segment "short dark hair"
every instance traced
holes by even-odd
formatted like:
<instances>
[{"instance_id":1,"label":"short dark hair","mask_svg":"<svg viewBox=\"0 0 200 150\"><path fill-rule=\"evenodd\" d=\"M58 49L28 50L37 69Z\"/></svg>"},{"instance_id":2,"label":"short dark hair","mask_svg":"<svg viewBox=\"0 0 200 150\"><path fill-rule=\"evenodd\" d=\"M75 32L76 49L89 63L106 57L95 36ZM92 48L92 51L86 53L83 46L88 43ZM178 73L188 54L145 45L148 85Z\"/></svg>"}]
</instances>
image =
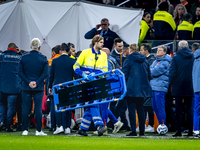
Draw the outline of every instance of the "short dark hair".
<instances>
[{"instance_id":1,"label":"short dark hair","mask_svg":"<svg viewBox=\"0 0 200 150\"><path fill-rule=\"evenodd\" d=\"M56 45L56 46L52 48L52 53L53 51L57 54L59 54L60 49L61 51L61 46L60 45Z\"/></svg>"},{"instance_id":2,"label":"short dark hair","mask_svg":"<svg viewBox=\"0 0 200 150\"><path fill-rule=\"evenodd\" d=\"M107 18L103 18L101 21L105 22L106 20L109 24L109 20Z\"/></svg>"},{"instance_id":3,"label":"short dark hair","mask_svg":"<svg viewBox=\"0 0 200 150\"><path fill-rule=\"evenodd\" d=\"M115 38L114 41L114 45L117 45L117 43L120 43L124 41L120 38Z\"/></svg>"},{"instance_id":4,"label":"short dark hair","mask_svg":"<svg viewBox=\"0 0 200 150\"><path fill-rule=\"evenodd\" d=\"M8 45L8 49L16 49L17 47L15 43L11 43Z\"/></svg>"},{"instance_id":5,"label":"short dark hair","mask_svg":"<svg viewBox=\"0 0 200 150\"><path fill-rule=\"evenodd\" d=\"M143 44L140 46L144 46L144 50L146 51L147 49L150 54L151 52L151 45L149 44Z\"/></svg>"},{"instance_id":6,"label":"short dark hair","mask_svg":"<svg viewBox=\"0 0 200 150\"><path fill-rule=\"evenodd\" d=\"M192 50L196 51L196 50L200 48L200 44L198 43L193 43L192 46Z\"/></svg>"},{"instance_id":7,"label":"short dark hair","mask_svg":"<svg viewBox=\"0 0 200 150\"><path fill-rule=\"evenodd\" d=\"M74 44L69 42L70 43L67 43L68 46L74 48L75 48L75 45Z\"/></svg>"},{"instance_id":8,"label":"short dark hair","mask_svg":"<svg viewBox=\"0 0 200 150\"><path fill-rule=\"evenodd\" d=\"M160 3L160 5L158 7L160 11L168 11L169 7L169 6L168 2L164 2Z\"/></svg>"},{"instance_id":9,"label":"short dark hair","mask_svg":"<svg viewBox=\"0 0 200 150\"><path fill-rule=\"evenodd\" d=\"M69 52L70 48L66 43L62 43L61 46L61 51L64 51Z\"/></svg>"},{"instance_id":10,"label":"short dark hair","mask_svg":"<svg viewBox=\"0 0 200 150\"><path fill-rule=\"evenodd\" d=\"M190 14L188 13L184 15L182 19L182 20L187 21L194 19L192 18L194 17Z\"/></svg>"}]
</instances>

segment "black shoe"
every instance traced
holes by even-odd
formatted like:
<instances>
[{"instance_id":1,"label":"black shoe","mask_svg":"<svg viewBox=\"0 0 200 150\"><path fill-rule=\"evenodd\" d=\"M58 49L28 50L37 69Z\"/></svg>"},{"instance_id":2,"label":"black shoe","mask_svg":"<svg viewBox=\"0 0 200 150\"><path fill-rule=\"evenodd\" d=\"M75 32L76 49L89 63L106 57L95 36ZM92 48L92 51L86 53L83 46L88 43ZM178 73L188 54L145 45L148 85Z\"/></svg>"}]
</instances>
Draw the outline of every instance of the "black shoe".
<instances>
[{"instance_id":1,"label":"black shoe","mask_svg":"<svg viewBox=\"0 0 200 150\"><path fill-rule=\"evenodd\" d=\"M200 138L200 134L196 134L195 133L194 138Z\"/></svg>"},{"instance_id":2,"label":"black shoe","mask_svg":"<svg viewBox=\"0 0 200 150\"><path fill-rule=\"evenodd\" d=\"M79 129L78 132L78 134L84 136L88 136L88 135L85 130Z\"/></svg>"},{"instance_id":3,"label":"black shoe","mask_svg":"<svg viewBox=\"0 0 200 150\"><path fill-rule=\"evenodd\" d=\"M139 136L145 136L143 132L142 134L139 134Z\"/></svg>"},{"instance_id":4,"label":"black shoe","mask_svg":"<svg viewBox=\"0 0 200 150\"><path fill-rule=\"evenodd\" d=\"M188 133L189 134L183 136L187 137L193 137L193 133Z\"/></svg>"},{"instance_id":5,"label":"black shoe","mask_svg":"<svg viewBox=\"0 0 200 150\"><path fill-rule=\"evenodd\" d=\"M98 126L97 131L98 129L98 136L102 136L104 132L105 133L107 131L107 127L105 126Z\"/></svg>"},{"instance_id":6,"label":"black shoe","mask_svg":"<svg viewBox=\"0 0 200 150\"><path fill-rule=\"evenodd\" d=\"M171 136L175 137L182 137L182 134L179 132L177 132L173 135Z\"/></svg>"},{"instance_id":7,"label":"black shoe","mask_svg":"<svg viewBox=\"0 0 200 150\"><path fill-rule=\"evenodd\" d=\"M137 137L137 133L135 132L131 132L125 136L129 137Z\"/></svg>"},{"instance_id":8,"label":"black shoe","mask_svg":"<svg viewBox=\"0 0 200 150\"><path fill-rule=\"evenodd\" d=\"M9 128L8 129L7 127L6 132L13 132L13 129Z\"/></svg>"}]
</instances>

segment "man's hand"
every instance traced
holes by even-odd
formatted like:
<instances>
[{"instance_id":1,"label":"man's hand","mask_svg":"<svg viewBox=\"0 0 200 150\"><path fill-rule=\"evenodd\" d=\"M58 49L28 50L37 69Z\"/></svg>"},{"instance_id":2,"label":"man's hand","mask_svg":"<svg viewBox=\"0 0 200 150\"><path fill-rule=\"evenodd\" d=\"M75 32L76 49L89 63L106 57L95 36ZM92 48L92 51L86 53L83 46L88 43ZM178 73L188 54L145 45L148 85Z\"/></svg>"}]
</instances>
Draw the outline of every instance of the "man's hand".
<instances>
[{"instance_id":1,"label":"man's hand","mask_svg":"<svg viewBox=\"0 0 200 150\"><path fill-rule=\"evenodd\" d=\"M95 28L97 30L100 28L101 24L97 24Z\"/></svg>"},{"instance_id":2,"label":"man's hand","mask_svg":"<svg viewBox=\"0 0 200 150\"><path fill-rule=\"evenodd\" d=\"M50 87L49 89L49 93L52 95L53 95L53 91Z\"/></svg>"},{"instance_id":3,"label":"man's hand","mask_svg":"<svg viewBox=\"0 0 200 150\"><path fill-rule=\"evenodd\" d=\"M29 84L29 88L30 87L33 89L37 87L36 82L35 81L31 81Z\"/></svg>"}]
</instances>

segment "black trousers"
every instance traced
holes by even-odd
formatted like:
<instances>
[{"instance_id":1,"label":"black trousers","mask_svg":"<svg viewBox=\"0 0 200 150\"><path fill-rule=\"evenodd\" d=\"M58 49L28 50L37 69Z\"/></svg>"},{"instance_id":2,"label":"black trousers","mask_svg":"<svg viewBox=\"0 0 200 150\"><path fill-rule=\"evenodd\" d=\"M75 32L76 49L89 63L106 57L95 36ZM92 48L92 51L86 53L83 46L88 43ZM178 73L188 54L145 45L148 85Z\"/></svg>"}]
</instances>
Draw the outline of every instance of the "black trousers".
<instances>
[{"instance_id":1,"label":"black trousers","mask_svg":"<svg viewBox=\"0 0 200 150\"><path fill-rule=\"evenodd\" d=\"M141 98L137 97L139 98L134 97L136 98L132 97L126 97L128 106L129 114L129 118L131 126L131 128L132 132L136 132L136 117L135 110L137 110L138 117L139 123L140 136L141 135L145 134L144 133L145 127L145 116L143 102L144 98Z\"/></svg>"},{"instance_id":2,"label":"black trousers","mask_svg":"<svg viewBox=\"0 0 200 150\"><path fill-rule=\"evenodd\" d=\"M193 131L193 110L192 101L192 97L175 97L176 114L177 124L177 132L180 132L181 133L182 117L182 109L184 105L185 105L187 117L187 124L189 132L190 133L194 132ZM182 103L182 99L184 99L184 103Z\"/></svg>"}]
</instances>

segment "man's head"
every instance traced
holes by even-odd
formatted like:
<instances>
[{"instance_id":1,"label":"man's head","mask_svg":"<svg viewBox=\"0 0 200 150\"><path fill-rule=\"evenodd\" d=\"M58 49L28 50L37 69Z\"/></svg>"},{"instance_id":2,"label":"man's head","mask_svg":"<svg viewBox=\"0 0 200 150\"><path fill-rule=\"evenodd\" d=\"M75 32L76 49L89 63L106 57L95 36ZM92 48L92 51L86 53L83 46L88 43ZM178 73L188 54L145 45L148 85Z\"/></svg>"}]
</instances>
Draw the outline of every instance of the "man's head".
<instances>
[{"instance_id":1,"label":"man's head","mask_svg":"<svg viewBox=\"0 0 200 150\"><path fill-rule=\"evenodd\" d=\"M62 46L58 45L52 48L52 57L56 54L60 54L61 47Z\"/></svg>"},{"instance_id":2,"label":"man's head","mask_svg":"<svg viewBox=\"0 0 200 150\"><path fill-rule=\"evenodd\" d=\"M168 2L164 2L160 3L160 5L158 7L160 11L168 11L169 6Z\"/></svg>"},{"instance_id":3,"label":"man's head","mask_svg":"<svg viewBox=\"0 0 200 150\"><path fill-rule=\"evenodd\" d=\"M62 43L61 45L61 49L62 53L67 53L68 54L70 50L70 48L66 43Z\"/></svg>"},{"instance_id":4,"label":"man's head","mask_svg":"<svg viewBox=\"0 0 200 150\"><path fill-rule=\"evenodd\" d=\"M76 57L76 52L74 44L69 42L68 45L70 48L70 55L72 55L72 56Z\"/></svg>"},{"instance_id":5,"label":"man's head","mask_svg":"<svg viewBox=\"0 0 200 150\"><path fill-rule=\"evenodd\" d=\"M129 45L124 45L123 50L123 54L126 58L130 53L129 49L130 49Z\"/></svg>"},{"instance_id":6,"label":"man's head","mask_svg":"<svg viewBox=\"0 0 200 150\"><path fill-rule=\"evenodd\" d=\"M110 50L107 48L102 48L101 50L105 52L107 55L108 58L110 55Z\"/></svg>"},{"instance_id":7,"label":"man's head","mask_svg":"<svg viewBox=\"0 0 200 150\"><path fill-rule=\"evenodd\" d=\"M131 44L130 47L130 54L135 52L139 52L139 48L137 44Z\"/></svg>"},{"instance_id":8,"label":"man's head","mask_svg":"<svg viewBox=\"0 0 200 150\"><path fill-rule=\"evenodd\" d=\"M192 25L192 21L193 17L191 14L188 13L184 15L182 19L183 20L191 23Z\"/></svg>"},{"instance_id":9,"label":"man's head","mask_svg":"<svg viewBox=\"0 0 200 150\"><path fill-rule=\"evenodd\" d=\"M116 50L120 53L122 53L123 49L123 40L119 38L115 38L114 41L114 46Z\"/></svg>"},{"instance_id":10,"label":"man's head","mask_svg":"<svg viewBox=\"0 0 200 150\"><path fill-rule=\"evenodd\" d=\"M103 37L99 35L95 35L92 40L92 45L95 49L99 50L103 48L104 40L104 38Z\"/></svg>"},{"instance_id":11,"label":"man's head","mask_svg":"<svg viewBox=\"0 0 200 150\"><path fill-rule=\"evenodd\" d=\"M184 40L183 40L179 42L178 45L178 49L180 50L184 48L188 48L188 42Z\"/></svg>"},{"instance_id":12,"label":"man's head","mask_svg":"<svg viewBox=\"0 0 200 150\"><path fill-rule=\"evenodd\" d=\"M192 52L194 52L198 49L200 48L200 44L198 43L193 43L192 46Z\"/></svg>"},{"instance_id":13,"label":"man's head","mask_svg":"<svg viewBox=\"0 0 200 150\"><path fill-rule=\"evenodd\" d=\"M146 56L147 57L151 52L151 48L150 44L142 44L140 47L140 53Z\"/></svg>"},{"instance_id":14,"label":"man's head","mask_svg":"<svg viewBox=\"0 0 200 150\"><path fill-rule=\"evenodd\" d=\"M109 20L107 18L103 18L101 21L101 27L103 31L104 31L108 30L110 23L109 25Z\"/></svg>"},{"instance_id":15,"label":"man's head","mask_svg":"<svg viewBox=\"0 0 200 150\"><path fill-rule=\"evenodd\" d=\"M31 42L31 45L30 46L32 50L39 50L40 48L40 40L37 38L33 38Z\"/></svg>"},{"instance_id":16,"label":"man's head","mask_svg":"<svg viewBox=\"0 0 200 150\"><path fill-rule=\"evenodd\" d=\"M7 49L17 49L17 47L15 43L11 43L9 44Z\"/></svg>"},{"instance_id":17,"label":"man's head","mask_svg":"<svg viewBox=\"0 0 200 150\"><path fill-rule=\"evenodd\" d=\"M157 57L160 58L164 57L166 55L167 51L167 47L163 45L159 45L161 46L158 46L157 51Z\"/></svg>"}]
</instances>

